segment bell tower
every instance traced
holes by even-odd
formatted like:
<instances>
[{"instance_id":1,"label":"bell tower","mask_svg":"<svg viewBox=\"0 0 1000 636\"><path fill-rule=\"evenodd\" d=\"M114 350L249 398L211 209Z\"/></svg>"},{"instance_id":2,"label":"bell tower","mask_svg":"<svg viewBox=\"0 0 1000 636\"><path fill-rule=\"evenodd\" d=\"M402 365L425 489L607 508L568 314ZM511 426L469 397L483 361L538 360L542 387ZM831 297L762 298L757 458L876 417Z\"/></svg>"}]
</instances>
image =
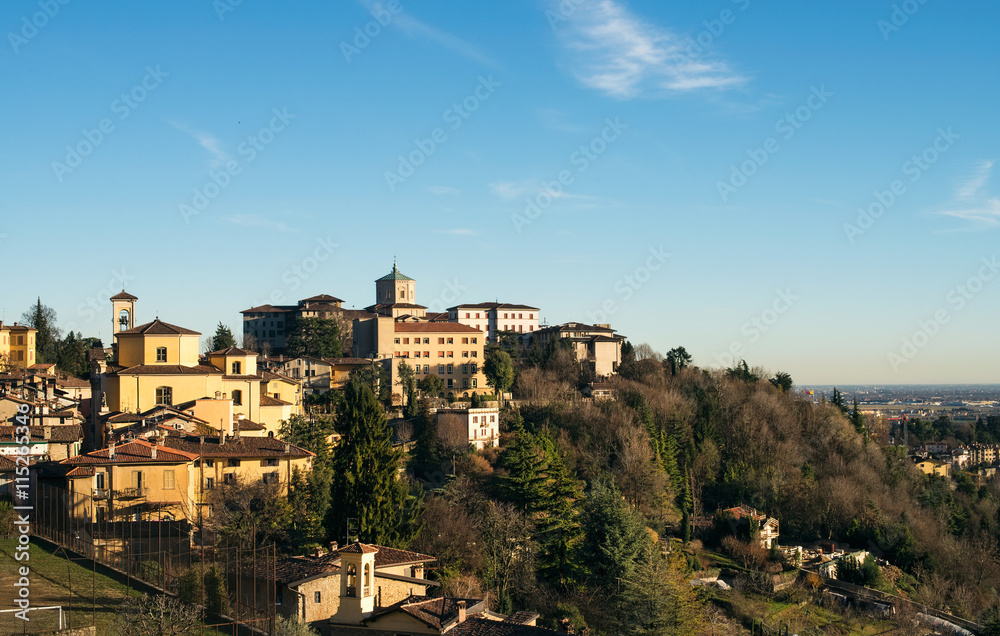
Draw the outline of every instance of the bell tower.
<instances>
[{"instance_id":1,"label":"bell tower","mask_svg":"<svg viewBox=\"0 0 1000 636\"><path fill-rule=\"evenodd\" d=\"M340 550L341 593L340 605L337 617L338 622L358 624L375 610L375 588L374 584L376 547L360 543L355 543Z\"/></svg>"},{"instance_id":2,"label":"bell tower","mask_svg":"<svg viewBox=\"0 0 1000 636\"><path fill-rule=\"evenodd\" d=\"M135 296L127 293L123 290L122 292L111 297L113 316L113 327L112 334L113 336L122 331L128 330L134 328L134 312L135 302L139 299Z\"/></svg>"},{"instance_id":3,"label":"bell tower","mask_svg":"<svg viewBox=\"0 0 1000 636\"><path fill-rule=\"evenodd\" d=\"M416 304L415 295L415 280L400 273L394 261L392 272L376 281L376 304L383 305L392 305L398 303Z\"/></svg>"}]
</instances>

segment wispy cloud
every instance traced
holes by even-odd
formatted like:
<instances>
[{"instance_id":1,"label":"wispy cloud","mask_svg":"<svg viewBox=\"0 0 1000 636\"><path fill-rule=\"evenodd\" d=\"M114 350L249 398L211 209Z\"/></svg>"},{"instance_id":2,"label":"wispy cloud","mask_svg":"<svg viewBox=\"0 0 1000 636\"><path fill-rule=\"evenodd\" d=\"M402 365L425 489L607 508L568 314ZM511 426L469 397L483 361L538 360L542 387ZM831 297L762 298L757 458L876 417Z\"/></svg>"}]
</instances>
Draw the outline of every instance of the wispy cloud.
<instances>
[{"instance_id":1,"label":"wispy cloud","mask_svg":"<svg viewBox=\"0 0 1000 636\"><path fill-rule=\"evenodd\" d=\"M231 157L225 150L221 141L212 134L193 129L183 124L175 122L170 122L174 128L189 135L204 149L209 152L210 160L210 168L215 169L223 165L229 161Z\"/></svg>"},{"instance_id":2,"label":"wispy cloud","mask_svg":"<svg viewBox=\"0 0 1000 636\"><path fill-rule=\"evenodd\" d=\"M284 223L264 218L258 215L234 215L224 219L229 223L245 227L262 229L271 231L282 232L294 232L296 231Z\"/></svg>"},{"instance_id":3,"label":"wispy cloud","mask_svg":"<svg viewBox=\"0 0 1000 636\"><path fill-rule=\"evenodd\" d=\"M451 196L459 196L461 193L461 191L457 189L452 187L442 186L430 186L425 188L431 193L435 195L444 196L444 195Z\"/></svg>"},{"instance_id":4,"label":"wispy cloud","mask_svg":"<svg viewBox=\"0 0 1000 636\"><path fill-rule=\"evenodd\" d=\"M419 37L430 41L453 51L464 57L493 68L500 68L499 64L482 52L474 45L458 37L440 30L425 23L404 11L393 16L393 24L397 25L405 34L411 37ZM383 8L384 3L371 0L360 0L361 4L371 11Z\"/></svg>"},{"instance_id":5,"label":"wispy cloud","mask_svg":"<svg viewBox=\"0 0 1000 636\"><path fill-rule=\"evenodd\" d=\"M526 180L517 182L507 181L497 182L489 184L490 191L501 198L508 199L517 198L529 194L535 194L540 188L540 182L533 180Z\"/></svg>"},{"instance_id":6,"label":"wispy cloud","mask_svg":"<svg viewBox=\"0 0 1000 636\"><path fill-rule=\"evenodd\" d=\"M434 233L439 234L444 234L460 236L473 236L482 234L479 231L467 228L454 228L452 229L440 229L434 230Z\"/></svg>"},{"instance_id":7,"label":"wispy cloud","mask_svg":"<svg viewBox=\"0 0 1000 636\"><path fill-rule=\"evenodd\" d=\"M519 181L509 181L495 182L488 185L494 195L506 200L510 200L524 198L531 199L543 193L553 200L565 201L564 205L570 205L569 209L587 209L613 207L622 206L622 202L612 199L590 195L569 193L565 190L557 191L547 188L542 181L534 179Z\"/></svg>"},{"instance_id":8,"label":"wispy cloud","mask_svg":"<svg viewBox=\"0 0 1000 636\"><path fill-rule=\"evenodd\" d=\"M645 21L614 0L598 0L580 5L556 32L567 52L570 71L584 85L616 98L658 97L700 90L729 88L745 84L749 78L733 72L725 61L705 56L695 59L686 54L685 42L674 32Z\"/></svg>"},{"instance_id":9,"label":"wispy cloud","mask_svg":"<svg viewBox=\"0 0 1000 636\"><path fill-rule=\"evenodd\" d=\"M987 160L980 163L969 177L956 188L955 195L955 200L944 209L939 211L939 214L972 222L967 227L959 229L972 230L990 229L1000 226L1000 198L990 198L985 192L994 164L994 160Z\"/></svg>"}]
</instances>

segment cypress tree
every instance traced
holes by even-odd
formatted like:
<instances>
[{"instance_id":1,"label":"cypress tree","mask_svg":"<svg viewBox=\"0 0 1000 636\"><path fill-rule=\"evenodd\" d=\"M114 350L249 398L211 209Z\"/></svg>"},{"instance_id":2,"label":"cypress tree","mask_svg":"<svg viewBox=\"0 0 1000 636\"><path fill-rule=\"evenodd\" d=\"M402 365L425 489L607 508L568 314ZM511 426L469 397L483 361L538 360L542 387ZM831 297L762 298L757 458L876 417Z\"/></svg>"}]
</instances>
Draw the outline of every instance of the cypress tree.
<instances>
[{"instance_id":1,"label":"cypress tree","mask_svg":"<svg viewBox=\"0 0 1000 636\"><path fill-rule=\"evenodd\" d=\"M333 455L333 474L331 488L331 529L336 537L345 528L348 519L356 520L351 527L357 529L359 541L395 547L406 547L419 529L417 523L421 501L411 494L407 485L399 480L398 474L401 452L392 446L390 430L383 411L370 387L359 378L352 378L346 388L336 427L342 438Z\"/></svg>"},{"instance_id":2,"label":"cypress tree","mask_svg":"<svg viewBox=\"0 0 1000 636\"><path fill-rule=\"evenodd\" d=\"M537 524L536 535L539 546L538 569L543 577L560 587L565 587L576 579L579 570L575 557L577 547L582 535L578 512L578 501L583 498L580 484L572 475L564 460L550 440L547 439L548 460L547 481L543 489L544 493L542 517Z\"/></svg>"}]
</instances>

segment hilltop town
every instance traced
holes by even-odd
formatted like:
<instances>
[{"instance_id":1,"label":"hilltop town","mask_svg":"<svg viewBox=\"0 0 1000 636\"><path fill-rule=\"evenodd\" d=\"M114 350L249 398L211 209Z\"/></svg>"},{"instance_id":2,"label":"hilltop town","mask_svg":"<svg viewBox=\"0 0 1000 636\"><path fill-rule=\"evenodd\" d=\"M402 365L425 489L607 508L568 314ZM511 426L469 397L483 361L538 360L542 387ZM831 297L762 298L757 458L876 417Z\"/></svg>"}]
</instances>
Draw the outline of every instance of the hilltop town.
<instances>
[{"instance_id":1,"label":"hilltop town","mask_svg":"<svg viewBox=\"0 0 1000 636\"><path fill-rule=\"evenodd\" d=\"M375 303L356 311L330 294L244 309L240 339L222 322L204 347L201 333L144 313L142 299L123 290L110 298L113 342L74 337L75 374L50 361L55 326L39 300L29 324L0 325L0 491L12 505L28 502L34 507L32 538L87 558L181 606L197 607L206 624L247 624L269 632L298 624L321 634L611 634L620 626L673 625L687 634L794 626L939 624L976 632L990 620L991 597L971 590L949 560L975 557L1000 584L1000 565L984 537L996 536L1000 416L985 403L976 419L922 418L848 401L836 388L830 397L795 391L791 376L739 364L724 370L699 370L683 346L661 354L618 333L609 324L545 324L539 306L510 302L462 304L434 313L418 303L417 282L394 266L375 281ZM798 609L760 610L793 600ZM956 552L942 553L943 536Z\"/></svg>"}]
</instances>

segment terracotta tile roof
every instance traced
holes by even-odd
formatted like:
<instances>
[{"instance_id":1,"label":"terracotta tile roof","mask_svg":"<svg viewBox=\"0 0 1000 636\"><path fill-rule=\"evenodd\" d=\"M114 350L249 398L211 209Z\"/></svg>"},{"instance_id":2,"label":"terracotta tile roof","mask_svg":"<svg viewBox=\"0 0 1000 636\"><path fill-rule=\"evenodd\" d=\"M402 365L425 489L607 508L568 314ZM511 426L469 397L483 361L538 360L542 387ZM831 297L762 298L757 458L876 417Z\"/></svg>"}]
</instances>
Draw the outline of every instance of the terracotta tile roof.
<instances>
[{"instance_id":1,"label":"terracotta tile roof","mask_svg":"<svg viewBox=\"0 0 1000 636\"><path fill-rule=\"evenodd\" d=\"M201 335L200 332L194 331L163 322L157 318L152 322L127 330L118 332L117 336L126 335Z\"/></svg>"},{"instance_id":2,"label":"terracotta tile roof","mask_svg":"<svg viewBox=\"0 0 1000 636\"><path fill-rule=\"evenodd\" d=\"M357 542L357 543L352 544L338 550L338 552L342 554L346 553L351 554L366 554L380 552L380 548L378 547Z\"/></svg>"},{"instance_id":3,"label":"terracotta tile roof","mask_svg":"<svg viewBox=\"0 0 1000 636\"><path fill-rule=\"evenodd\" d=\"M46 370L57 366L53 363L37 363L28 367L29 369L34 370Z\"/></svg>"},{"instance_id":4,"label":"terracotta tile roof","mask_svg":"<svg viewBox=\"0 0 1000 636\"><path fill-rule=\"evenodd\" d=\"M0 472L11 472L15 471L16 467L16 462L10 459L4 455L0 455Z\"/></svg>"},{"instance_id":5,"label":"terracotta tile roof","mask_svg":"<svg viewBox=\"0 0 1000 636\"><path fill-rule=\"evenodd\" d=\"M514 622L510 620L498 621L492 620L479 616L472 616L467 618L465 622L457 625L447 632L454 636L540 636L554 634L558 632L545 628Z\"/></svg>"},{"instance_id":6,"label":"terracotta tile roof","mask_svg":"<svg viewBox=\"0 0 1000 636\"><path fill-rule=\"evenodd\" d=\"M122 292L116 294L109 299L113 301L116 300L139 300L136 296L130 294L122 290Z\"/></svg>"},{"instance_id":7,"label":"terracotta tile roof","mask_svg":"<svg viewBox=\"0 0 1000 636\"><path fill-rule=\"evenodd\" d=\"M240 312L241 314L252 313L284 313L298 308L296 307L288 307L276 306L265 304L265 305L254 307Z\"/></svg>"},{"instance_id":8,"label":"terracotta tile roof","mask_svg":"<svg viewBox=\"0 0 1000 636\"><path fill-rule=\"evenodd\" d=\"M254 356L258 355L254 352L249 351L233 346L228 348L216 351L210 352L206 355L212 356L225 355Z\"/></svg>"},{"instance_id":9,"label":"terracotta tile roof","mask_svg":"<svg viewBox=\"0 0 1000 636\"><path fill-rule=\"evenodd\" d=\"M264 407L275 406L290 406L292 403L266 395L262 394L260 397L260 406Z\"/></svg>"},{"instance_id":10,"label":"terracotta tile roof","mask_svg":"<svg viewBox=\"0 0 1000 636\"><path fill-rule=\"evenodd\" d=\"M82 426L75 424L66 424L62 425L52 425L47 427L40 425L31 425L29 428L29 434L32 442L38 442L47 441L59 443L71 443L80 441L83 435ZM15 437L14 432L14 426L0 426L0 442L13 442ZM44 435L46 427L50 429L50 438L46 440Z\"/></svg>"},{"instance_id":11,"label":"terracotta tile roof","mask_svg":"<svg viewBox=\"0 0 1000 636\"><path fill-rule=\"evenodd\" d=\"M473 327L457 323L431 323L427 322L411 323L394 323L394 329L396 333L459 333L482 334L482 331Z\"/></svg>"},{"instance_id":12,"label":"terracotta tile roof","mask_svg":"<svg viewBox=\"0 0 1000 636\"><path fill-rule=\"evenodd\" d=\"M103 464L162 463L185 463L196 459L197 455L181 450L166 447L162 444L158 445L156 461L152 459L152 446L148 441L138 439L116 445L114 453L114 461L109 458L110 448L105 448L63 460L59 463L70 465Z\"/></svg>"},{"instance_id":13,"label":"terracotta tile roof","mask_svg":"<svg viewBox=\"0 0 1000 636\"><path fill-rule=\"evenodd\" d=\"M383 546L375 546L378 550L375 559L375 564L376 568L388 567L397 565L428 562L436 560L435 557L419 553Z\"/></svg>"},{"instance_id":14,"label":"terracotta tile roof","mask_svg":"<svg viewBox=\"0 0 1000 636\"><path fill-rule=\"evenodd\" d=\"M382 615L399 611L409 615L436 630L440 630L450 622L457 620L459 601L465 601L467 608L467 612L474 614L485 609L482 601L477 599L442 598L412 597L401 603L375 612L369 620L373 620Z\"/></svg>"},{"instance_id":15,"label":"terracotta tile roof","mask_svg":"<svg viewBox=\"0 0 1000 636\"><path fill-rule=\"evenodd\" d=\"M334 573L339 570L339 566L331 561L322 560L307 556L296 556L276 560L273 574L266 566L258 567L256 574L258 578L271 580L273 575L275 580L281 583L288 584L315 576Z\"/></svg>"},{"instance_id":16,"label":"terracotta tile roof","mask_svg":"<svg viewBox=\"0 0 1000 636\"><path fill-rule=\"evenodd\" d=\"M257 431L266 430L265 426L247 419L237 420L237 416L234 415L234 429L242 431Z\"/></svg>"},{"instance_id":17,"label":"terracotta tile roof","mask_svg":"<svg viewBox=\"0 0 1000 636\"><path fill-rule=\"evenodd\" d=\"M162 446L196 457L200 456L211 458L217 457L250 458L311 457L315 454L293 444L287 444L289 452L285 452L286 442L270 437L258 437L242 436L238 439L234 438L227 438L225 444L219 445L219 437L204 437L205 443L201 443L201 437L186 434L168 435Z\"/></svg>"},{"instance_id":18,"label":"terracotta tile roof","mask_svg":"<svg viewBox=\"0 0 1000 636\"><path fill-rule=\"evenodd\" d=\"M108 416L105 421L112 423L129 423L140 422L144 417L140 414L124 412L125 413L118 413Z\"/></svg>"},{"instance_id":19,"label":"terracotta tile roof","mask_svg":"<svg viewBox=\"0 0 1000 636\"><path fill-rule=\"evenodd\" d=\"M321 294L309 298L303 299L299 301L300 303L307 302L343 302L343 300L327 294Z\"/></svg>"},{"instance_id":20,"label":"terracotta tile roof","mask_svg":"<svg viewBox=\"0 0 1000 636\"><path fill-rule=\"evenodd\" d=\"M431 322L449 322L448 318L449 314L446 312L427 312L424 317L426 321Z\"/></svg>"},{"instance_id":21,"label":"terracotta tile roof","mask_svg":"<svg viewBox=\"0 0 1000 636\"><path fill-rule=\"evenodd\" d=\"M135 365L135 366L124 368L119 368L111 373L118 375L198 375L221 374L222 371L213 366L207 365L188 366L180 365Z\"/></svg>"},{"instance_id":22,"label":"terracotta tile roof","mask_svg":"<svg viewBox=\"0 0 1000 636\"><path fill-rule=\"evenodd\" d=\"M539 311L539 308L526 305L504 303L492 302L484 302L486 303L468 304L462 304L447 309L450 311L465 309L475 309L492 310L496 309L503 310L530 310Z\"/></svg>"},{"instance_id":23,"label":"terracotta tile roof","mask_svg":"<svg viewBox=\"0 0 1000 636\"><path fill-rule=\"evenodd\" d=\"M258 373L262 379L266 381L280 380L297 385L301 382L285 375L266 370L262 370Z\"/></svg>"},{"instance_id":24,"label":"terracotta tile roof","mask_svg":"<svg viewBox=\"0 0 1000 636\"><path fill-rule=\"evenodd\" d=\"M380 303L366 307L366 311L378 313L382 310L389 309L426 309L426 307L418 304L408 303L394 303L390 304Z\"/></svg>"},{"instance_id":25,"label":"terracotta tile roof","mask_svg":"<svg viewBox=\"0 0 1000 636\"><path fill-rule=\"evenodd\" d=\"M95 475L95 470L93 466L78 466L67 472L65 477L76 478L91 477Z\"/></svg>"},{"instance_id":26,"label":"terracotta tile roof","mask_svg":"<svg viewBox=\"0 0 1000 636\"><path fill-rule=\"evenodd\" d=\"M65 388L90 388L91 386L90 382L85 380L70 376L66 376L56 379L56 385Z\"/></svg>"}]
</instances>

